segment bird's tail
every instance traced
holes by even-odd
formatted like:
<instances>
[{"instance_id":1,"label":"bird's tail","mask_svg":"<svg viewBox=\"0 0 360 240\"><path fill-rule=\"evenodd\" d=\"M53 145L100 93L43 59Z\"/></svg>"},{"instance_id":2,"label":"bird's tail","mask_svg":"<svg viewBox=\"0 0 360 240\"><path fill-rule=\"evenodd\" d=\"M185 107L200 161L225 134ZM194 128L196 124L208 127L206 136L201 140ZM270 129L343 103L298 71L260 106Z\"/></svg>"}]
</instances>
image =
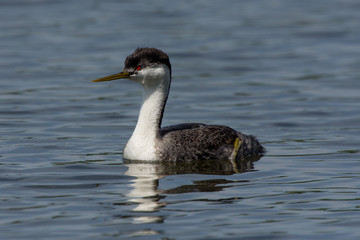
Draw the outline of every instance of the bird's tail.
<instances>
[{"instance_id":1,"label":"bird's tail","mask_svg":"<svg viewBox=\"0 0 360 240\"><path fill-rule=\"evenodd\" d=\"M266 151L266 150L259 142L256 137L255 137L251 135L246 135L239 133L238 132L238 136L242 142L241 147L240 145L239 153L241 153L237 155L242 155L243 158L256 157L260 157L264 155Z\"/></svg>"}]
</instances>

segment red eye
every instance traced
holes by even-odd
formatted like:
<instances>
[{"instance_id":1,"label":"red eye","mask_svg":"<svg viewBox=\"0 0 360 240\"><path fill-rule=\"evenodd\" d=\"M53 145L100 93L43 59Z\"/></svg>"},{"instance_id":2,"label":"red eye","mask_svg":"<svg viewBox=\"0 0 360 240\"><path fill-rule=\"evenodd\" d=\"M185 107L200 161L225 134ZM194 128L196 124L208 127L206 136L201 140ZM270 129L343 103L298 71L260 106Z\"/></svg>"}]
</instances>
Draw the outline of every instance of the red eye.
<instances>
[{"instance_id":1,"label":"red eye","mask_svg":"<svg viewBox=\"0 0 360 240\"><path fill-rule=\"evenodd\" d=\"M136 69L137 70L141 70L141 66L137 66Z\"/></svg>"}]
</instances>

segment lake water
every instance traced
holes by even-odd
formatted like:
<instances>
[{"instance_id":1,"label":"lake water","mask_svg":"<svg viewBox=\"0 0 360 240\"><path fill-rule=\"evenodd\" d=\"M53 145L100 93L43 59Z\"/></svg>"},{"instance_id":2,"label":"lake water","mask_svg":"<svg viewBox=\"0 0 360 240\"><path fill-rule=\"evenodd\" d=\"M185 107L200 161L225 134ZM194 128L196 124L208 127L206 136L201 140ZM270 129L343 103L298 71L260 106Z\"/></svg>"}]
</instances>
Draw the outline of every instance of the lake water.
<instances>
[{"instance_id":1,"label":"lake water","mask_svg":"<svg viewBox=\"0 0 360 240\"><path fill-rule=\"evenodd\" d=\"M0 234L2 240L19 239L306 239L360 239L360 4L358 0L298 1L277 0L243 1L228 0L222 1L99 1L2 0L0 4L0 209ZM165 114L164 125L191 122L228 125L240 131L257 136L268 152L259 161L242 163L236 170L223 163L205 164L165 164L125 162L122 157L122 150L136 123L141 97L141 87L127 80L103 83L90 83L93 79L121 71L124 58L140 46L158 47L169 54L173 67L173 84Z\"/></svg>"}]
</instances>

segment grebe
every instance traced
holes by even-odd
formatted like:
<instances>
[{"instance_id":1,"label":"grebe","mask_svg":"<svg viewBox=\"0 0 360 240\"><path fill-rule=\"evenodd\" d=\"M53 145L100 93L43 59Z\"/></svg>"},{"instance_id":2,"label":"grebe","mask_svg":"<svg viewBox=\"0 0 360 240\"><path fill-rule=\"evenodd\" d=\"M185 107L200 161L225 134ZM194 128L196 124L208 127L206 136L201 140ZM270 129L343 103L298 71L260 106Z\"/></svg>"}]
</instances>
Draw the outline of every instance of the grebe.
<instances>
[{"instance_id":1,"label":"grebe","mask_svg":"<svg viewBox=\"0 0 360 240\"><path fill-rule=\"evenodd\" d=\"M92 82L110 81L125 78L141 84L143 87L143 100L135 130L126 145L123 152L123 158L130 160L150 160L148 161L165 160L169 161L188 160L224 159L235 160L251 157L258 157L263 155L265 150L254 136L242 134L229 127L220 125L207 125L200 123L187 123L160 128L164 110L170 89L171 79L171 66L168 55L162 51L154 48L137 48L134 52L126 58L124 70L122 72L95 80Z\"/></svg>"}]
</instances>

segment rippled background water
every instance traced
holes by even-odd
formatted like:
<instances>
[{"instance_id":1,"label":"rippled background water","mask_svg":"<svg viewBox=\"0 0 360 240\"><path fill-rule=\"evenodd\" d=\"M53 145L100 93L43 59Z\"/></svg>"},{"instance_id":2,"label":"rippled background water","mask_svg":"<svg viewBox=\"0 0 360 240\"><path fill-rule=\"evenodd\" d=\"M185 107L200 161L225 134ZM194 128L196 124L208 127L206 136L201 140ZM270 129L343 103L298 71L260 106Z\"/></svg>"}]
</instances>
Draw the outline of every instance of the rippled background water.
<instances>
[{"instance_id":1,"label":"rippled background water","mask_svg":"<svg viewBox=\"0 0 360 240\"><path fill-rule=\"evenodd\" d=\"M0 227L1 239L263 239L360 239L360 187L360 80L360 4L357 0L299 1L276 0L264 1L236 0L214 1L93 1L1 0L0 5L0 203ZM255 163L245 163L238 173L215 167L152 164L123 162L121 152L135 125L141 97L141 88L130 82L90 83L92 79L121 71L125 57L139 46L151 46L161 48L170 55L173 66L173 82L164 121L165 125L187 122L199 122L223 124L257 136L268 150L267 155Z\"/></svg>"}]
</instances>

